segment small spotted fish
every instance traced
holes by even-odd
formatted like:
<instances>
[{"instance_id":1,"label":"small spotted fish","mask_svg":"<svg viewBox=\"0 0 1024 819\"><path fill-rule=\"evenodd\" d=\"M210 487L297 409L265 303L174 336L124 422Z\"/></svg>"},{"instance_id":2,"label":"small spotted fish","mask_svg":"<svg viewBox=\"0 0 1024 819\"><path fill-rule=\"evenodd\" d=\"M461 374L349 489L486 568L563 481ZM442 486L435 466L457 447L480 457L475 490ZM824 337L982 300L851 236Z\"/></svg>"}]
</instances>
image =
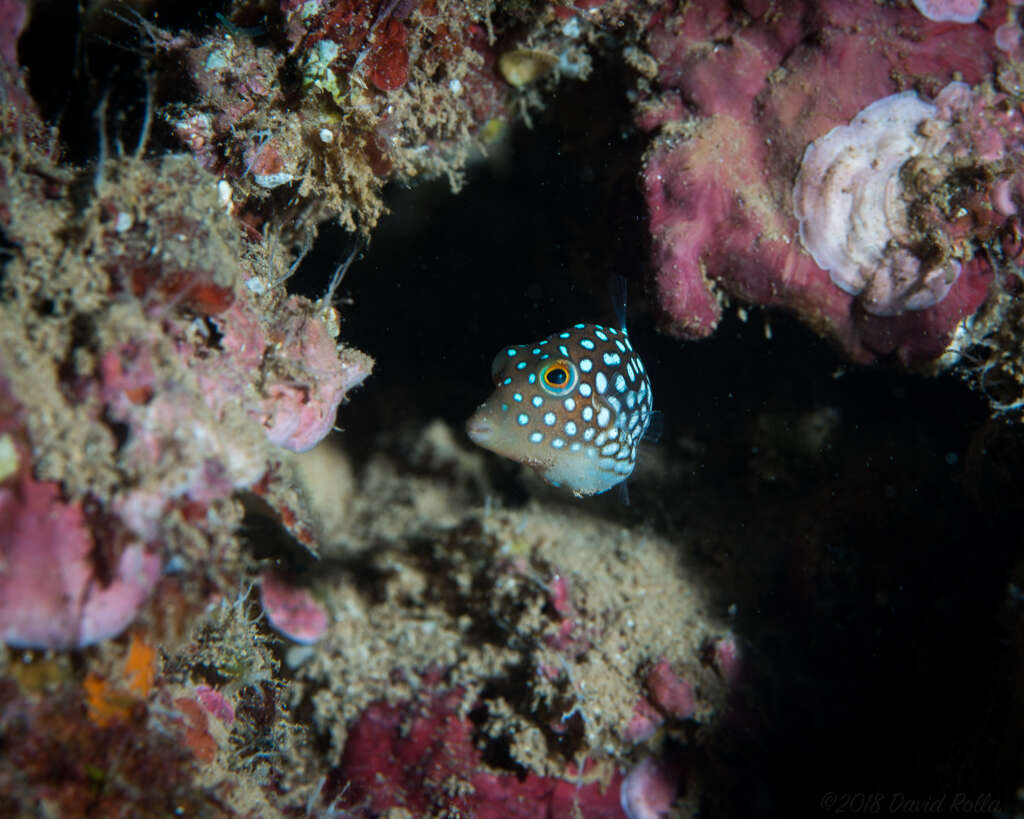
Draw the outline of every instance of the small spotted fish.
<instances>
[{"instance_id":1,"label":"small spotted fish","mask_svg":"<svg viewBox=\"0 0 1024 819\"><path fill-rule=\"evenodd\" d=\"M570 488L576 496L600 494L620 484L634 472L638 444L648 430L653 415L651 386L641 359L632 348L625 325L625 280L616 276L612 287L619 328L581 323L538 342L505 348L495 357L491 372L496 389L467 422L467 434L479 446L534 468L549 484Z\"/></svg>"}]
</instances>

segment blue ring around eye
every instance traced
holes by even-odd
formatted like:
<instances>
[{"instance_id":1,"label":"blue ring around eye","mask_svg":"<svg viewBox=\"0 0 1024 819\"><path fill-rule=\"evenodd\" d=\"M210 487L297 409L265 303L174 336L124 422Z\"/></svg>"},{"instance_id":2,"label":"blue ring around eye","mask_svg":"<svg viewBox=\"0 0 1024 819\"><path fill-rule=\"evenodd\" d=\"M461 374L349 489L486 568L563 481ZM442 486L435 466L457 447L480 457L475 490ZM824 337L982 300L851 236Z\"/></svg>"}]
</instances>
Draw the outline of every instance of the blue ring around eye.
<instances>
[{"instance_id":1,"label":"blue ring around eye","mask_svg":"<svg viewBox=\"0 0 1024 819\"><path fill-rule=\"evenodd\" d=\"M557 397L561 397L569 394L576 388L579 379L576 367L571 361L564 359L559 359L544 365L539 371L538 381L545 392ZM556 371L563 371L567 379L564 384L551 383L548 378Z\"/></svg>"}]
</instances>

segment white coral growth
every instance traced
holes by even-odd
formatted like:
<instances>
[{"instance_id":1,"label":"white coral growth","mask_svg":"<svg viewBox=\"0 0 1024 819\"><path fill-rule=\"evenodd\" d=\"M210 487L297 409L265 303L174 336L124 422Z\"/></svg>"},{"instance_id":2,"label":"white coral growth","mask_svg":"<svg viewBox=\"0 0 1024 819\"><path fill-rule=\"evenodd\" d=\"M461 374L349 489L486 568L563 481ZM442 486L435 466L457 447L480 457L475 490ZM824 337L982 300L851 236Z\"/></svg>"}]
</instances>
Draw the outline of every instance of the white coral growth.
<instances>
[{"instance_id":1,"label":"white coral growth","mask_svg":"<svg viewBox=\"0 0 1024 819\"><path fill-rule=\"evenodd\" d=\"M933 306L944 298L960 273L960 262L948 258L935 265L922 262L914 250L918 244L911 228L907 205L915 197L904 188L899 171L913 156L937 156L949 140L949 128L938 106L921 100L915 92L909 91L879 99L857 114L848 126L838 126L807 146L793 192L794 209L800 224L800 240L819 266L828 271L833 282L845 292L858 296L865 311L878 315L892 315Z\"/></svg>"}]
</instances>

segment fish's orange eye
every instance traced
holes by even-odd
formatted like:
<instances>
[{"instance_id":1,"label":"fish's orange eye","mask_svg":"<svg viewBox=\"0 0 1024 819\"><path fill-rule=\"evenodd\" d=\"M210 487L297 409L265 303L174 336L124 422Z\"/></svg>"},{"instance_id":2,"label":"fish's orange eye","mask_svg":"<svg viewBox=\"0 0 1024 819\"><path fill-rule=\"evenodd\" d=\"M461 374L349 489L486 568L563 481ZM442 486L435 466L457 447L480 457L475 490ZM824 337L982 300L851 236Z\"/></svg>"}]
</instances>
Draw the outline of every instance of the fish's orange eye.
<instances>
[{"instance_id":1,"label":"fish's orange eye","mask_svg":"<svg viewBox=\"0 0 1024 819\"><path fill-rule=\"evenodd\" d=\"M569 379L569 374L566 368L560 366L550 368L545 374L545 381L549 386L560 387L566 383Z\"/></svg>"},{"instance_id":2,"label":"fish's orange eye","mask_svg":"<svg viewBox=\"0 0 1024 819\"><path fill-rule=\"evenodd\" d=\"M540 380L542 387L551 394L558 396L566 395L576 387L577 377L575 366L569 361L563 360L557 360L546 365L541 369Z\"/></svg>"}]
</instances>

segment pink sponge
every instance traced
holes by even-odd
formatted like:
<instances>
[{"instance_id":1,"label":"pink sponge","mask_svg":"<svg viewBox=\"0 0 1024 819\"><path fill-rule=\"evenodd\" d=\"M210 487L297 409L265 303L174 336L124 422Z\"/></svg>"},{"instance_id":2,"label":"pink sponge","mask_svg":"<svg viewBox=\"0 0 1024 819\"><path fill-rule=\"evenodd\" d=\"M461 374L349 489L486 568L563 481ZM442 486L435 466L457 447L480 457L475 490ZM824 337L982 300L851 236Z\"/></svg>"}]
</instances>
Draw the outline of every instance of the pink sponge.
<instances>
[{"instance_id":1,"label":"pink sponge","mask_svg":"<svg viewBox=\"0 0 1024 819\"><path fill-rule=\"evenodd\" d=\"M225 312L214 319L223 335L220 356L195 356L194 363L207 401L211 406L241 401L251 416L262 422L269 442L297 452L309 450L331 431L338 407L348 391L359 385L370 374L372 359L351 349L339 349L326 324L305 301L293 296L283 303L272 317L262 320L248 298L240 297ZM260 373L260 391L254 395L250 382L254 372Z\"/></svg>"},{"instance_id":2,"label":"pink sponge","mask_svg":"<svg viewBox=\"0 0 1024 819\"><path fill-rule=\"evenodd\" d=\"M954 78L977 90L994 74L1004 54L996 47L995 30L1006 20L1006 2L991 0L975 25L934 24L910 7L864 0L795 0L782 4L746 4L746 15L724 0L709 0L700 4L681 4L654 15L648 28L648 49L658 66L657 89L638 109L638 122L655 134L645 158L643 181L650 219L656 297L668 330L688 338L711 335L729 302L786 308L858 362L893 355L910 365L930 363L944 353L955 328L985 300L994 274L983 253L970 253L977 243L991 240L989 197L1005 211L1015 208L1013 184L980 193L976 204L960 179L1006 176L1019 166L1018 138L1008 133L1012 123L996 123L1008 141L1001 151L985 112L971 113L987 101L982 92L948 119L939 94ZM924 194L908 209L921 222L910 235L896 231L893 258L882 258L895 276L861 299L839 286L801 244L792 191L807 147L837 127L845 127L872 103L907 91L916 95L917 105L943 123L950 141L938 170L977 168L979 173L940 173L949 201L961 202L969 215L962 225L948 223L950 214L928 210ZM920 259L898 243L922 235L934 240ZM929 147L915 144L915 158L927 158ZM878 194L882 179L871 177L869 193ZM960 144L973 148L965 158L955 152ZM930 118L910 112L909 121L924 122ZM804 197L799 207L811 208L815 197ZM871 259L886 254L860 247ZM912 287L902 287L899 277L912 277Z\"/></svg>"},{"instance_id":3,"label":"pink sponge","mask_svg":"<svg viewBox=\"0 0 1024 819\"><path fill-rule=\"evenodd\" d=\"M647 678L647 686L654 704L665 713L678 718L683 719L693 716L696 706L692 685L674 671L666 658L662 658L649 672Z\"/></svg>"},{"instance_id":4,"label":"pink sponge","mask_svg":"<svg viewBox=\"0 0 1024 819\"><path fill-rule=\"evenodd\" d=\"M57 649L81 648L117 635L128 625L160 576L160 560L136 543L124 548L108 581L102 577L95 562L93 543L80 503L63 502L57 484L35 481L25 470L15 484L0 489L0 638L9 645L28 648Z\"/></svg>"},{"instance_id":5,"label":"pink sponge","mask_svg":"<svg viewBox=\"0 0 1024 819\"><path fill-rule=\"evenodd\" d=\"M0 641L21 648L60 649L80 648L115 636L127 627L161 575L161 561L115 523L103 528L112 530L101 555L80 500L66 501L58 483L37 481L33 475L27 433L21 420L24 411L10 394L6 380L0 379Z\"/></svg>"},{"instance_id":6,"label":"pink sponge","mask_svg":"<svg viewBox=\"0 0 1024 819\"><path fill-rule=\"evenodd\" d=\"M315 600L307 589L291 585L278 573L268 569L261 578L261 603L271 625L278 631L297 642L310 645L318 640L326 633L328 622L327 612Z\"/></svg>"}]
</instances>

